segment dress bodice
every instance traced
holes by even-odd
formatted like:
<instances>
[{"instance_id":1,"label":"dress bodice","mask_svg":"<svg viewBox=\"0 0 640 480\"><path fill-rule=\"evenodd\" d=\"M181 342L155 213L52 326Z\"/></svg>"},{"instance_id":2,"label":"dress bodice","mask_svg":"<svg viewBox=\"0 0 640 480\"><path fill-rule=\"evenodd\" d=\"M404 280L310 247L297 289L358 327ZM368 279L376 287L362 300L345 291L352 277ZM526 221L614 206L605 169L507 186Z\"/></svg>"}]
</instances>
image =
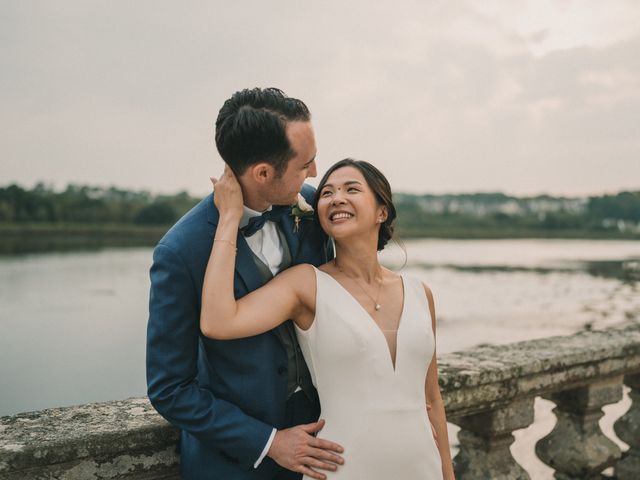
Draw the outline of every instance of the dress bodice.
<instances>
[{"instance_id":1,"label":"dress bodice","mask_svg":"<svg viewBox=\"0 0 640 480\"><path fill-rule=\"evenodd\" d=\"M329 478L352 479L368 478L372 480L396 478L409 479L441 479L441 462L431 431L426 411L425 388L426 375L435 347L435 343L426 296L421 282L411 277L402 276L404 300L397 332L395 369L384 333L370 315L345 288L327 273L314 269L316 273L316 308L314 320L309 330L295 329L320 398L322 414L327 423L320 436L334 441L345 447L345 465Z\"/></svg>"}]
</instances>

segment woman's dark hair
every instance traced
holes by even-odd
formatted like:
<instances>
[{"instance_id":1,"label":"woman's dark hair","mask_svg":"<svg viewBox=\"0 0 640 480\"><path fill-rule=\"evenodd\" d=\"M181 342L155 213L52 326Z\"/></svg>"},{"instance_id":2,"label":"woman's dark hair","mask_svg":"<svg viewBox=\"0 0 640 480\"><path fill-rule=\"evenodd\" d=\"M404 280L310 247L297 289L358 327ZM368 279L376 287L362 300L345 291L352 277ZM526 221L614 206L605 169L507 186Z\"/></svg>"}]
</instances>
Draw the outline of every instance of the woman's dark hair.
<instances>
[{"instance_id":1,"label":"woman's dark hair","mask_svg":"<svg viewBox=\"0 0 640 480\"><path fill-rule=\"evenodd\" d=\"M286 169L288 162L294 154L286 134L287 121L309 121L311 116L307 107L301 100L289 97L277 88L255 88L242 90L233 94L223 105L217 117L215 137L217 149L223 159L237 175L243 174L248 167L264 160L273 166L277 176L281 175Z\"/></svg>"},{"instance_id":2,"label":"woman's dark hair","mask_svg":"<svg viewBox=\"0 0 640 480\"><path fill-rule=\"evenodd\" d=\"M377 249L379 251L383 250L385 246L394 234L394 228L393 223L397 215L396 209L392 200L392 194L390 184L382 172L369 162L348 158L339 161L329 168L320 181L314 200L313 206L316 211L322 189L327 182L330 175L335 171L341 168L348 167L353 167L361 172L369 187L373 192L379 205L386 207L387 213L387 219L380 225L378 238Z\"/></svg>"}]
</instances>

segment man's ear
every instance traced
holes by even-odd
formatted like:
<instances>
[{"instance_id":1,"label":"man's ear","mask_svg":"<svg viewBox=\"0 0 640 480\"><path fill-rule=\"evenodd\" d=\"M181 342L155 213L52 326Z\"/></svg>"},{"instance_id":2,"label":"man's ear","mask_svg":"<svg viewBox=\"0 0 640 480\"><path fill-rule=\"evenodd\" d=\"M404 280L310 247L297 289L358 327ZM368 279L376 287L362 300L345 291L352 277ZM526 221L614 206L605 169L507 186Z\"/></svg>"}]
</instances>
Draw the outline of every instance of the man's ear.
<instances>
[{"instance_id":1,"label":"man's ear","mask_svg":"<svg viewBox=\"0 0 640 480\"><path fill-rule=\"evenodd\" d=\"M272 165L266 162L261 162L248 167L253 180L257 183L262 184L268 182L273 179L275 175L275 171Z\"/></svg>"}]
</instances>

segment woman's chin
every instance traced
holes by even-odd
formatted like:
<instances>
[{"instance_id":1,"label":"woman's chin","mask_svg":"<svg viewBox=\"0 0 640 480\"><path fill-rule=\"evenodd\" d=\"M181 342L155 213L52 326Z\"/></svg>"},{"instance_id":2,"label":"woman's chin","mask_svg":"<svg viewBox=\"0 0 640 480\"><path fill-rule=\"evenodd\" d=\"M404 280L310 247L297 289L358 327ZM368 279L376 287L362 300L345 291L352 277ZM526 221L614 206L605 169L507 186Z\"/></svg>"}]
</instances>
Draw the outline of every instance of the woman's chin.
<instances>
[{"instance_id":1,"label":"woman's chin","mask_svg":"<svg viewBox=\"0 0 640 480\"><path fill-rule=\"evenodd\" d=\"M340 224L330 224L324 229L327 234L336 241L346 240L352 237L357 233L352 227L352 226Z\"/></svg>"}]
</instances>

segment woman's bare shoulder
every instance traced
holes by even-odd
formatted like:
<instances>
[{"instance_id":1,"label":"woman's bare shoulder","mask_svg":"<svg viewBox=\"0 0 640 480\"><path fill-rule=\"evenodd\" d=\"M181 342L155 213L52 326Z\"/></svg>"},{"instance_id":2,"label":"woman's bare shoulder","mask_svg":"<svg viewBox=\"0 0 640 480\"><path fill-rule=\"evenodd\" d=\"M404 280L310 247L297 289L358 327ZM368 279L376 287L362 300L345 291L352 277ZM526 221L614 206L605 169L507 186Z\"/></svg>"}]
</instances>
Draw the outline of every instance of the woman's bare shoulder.
<instances>
[{"instance_id":1,"label":"woman's bare shoulder","mask_svg":"<svg viewBox=\"0 0 640 480\"><path fill-rule=\"evenodd\" d=\"M293 291L297 300L302 308L298 310L297 314L294 318L295 321L302 319L305 324L304 319L309 316L309 312L313 313L316 299L316 274L312 265L308 264L300 264L291 267L282 272L275 277L275 280L281 281L286 283L288 288Z\"/></svg>"},{"instance_id":2,"label":"woman's bare shoulder","mask_svg":"<svg viewBox=\"0 0 640 480\"><path fill-rule=\"evenodd\" d=\"M277 277L286 278L288 282L299 282L308 283L312 281L315 282L315 277L314 266L310 264L299 264L290 267L278 274Z\"/></svg>"},{"instance_id":3,"label":"woman's bare shoulder","mask_svg":"<svg viewBox=\"0 0 640 480\"><path fill-rule=\"evenodd\" d=\"M296 292L298 297L300 298L305 295L305 292L315 291L316 277L313 265L307 264L297 264L299 265L292 266L278 274L275 278L276 281L285 283Z\"/></svg>"}]
</instances>

